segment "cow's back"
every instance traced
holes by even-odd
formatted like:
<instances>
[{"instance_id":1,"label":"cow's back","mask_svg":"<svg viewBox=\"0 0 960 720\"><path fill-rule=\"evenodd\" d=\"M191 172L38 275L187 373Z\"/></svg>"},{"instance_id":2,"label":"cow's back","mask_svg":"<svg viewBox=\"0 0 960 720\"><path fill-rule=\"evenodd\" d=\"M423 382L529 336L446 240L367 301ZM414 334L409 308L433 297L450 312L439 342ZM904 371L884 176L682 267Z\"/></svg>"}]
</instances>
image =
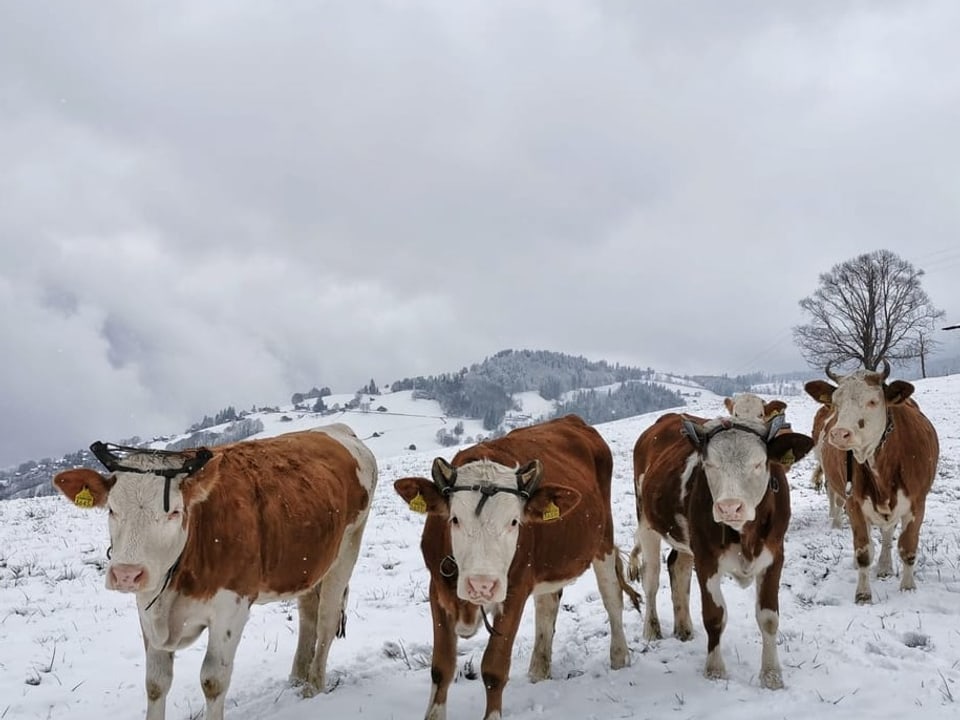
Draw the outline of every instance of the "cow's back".
<instances>
[{"instance_id":1,"label":"cow's back","mask_svg":"<svg viewBox=\"0 0 960 720\"><path fill-rule=\"evenodd\" d=\"M214 449L214 458L196 474L196 479L207 495L189 519L190 532L174 587L188 596L206 598L223 588L247 597L294 595L316 585L337 556L344 529L366 513L376 478L376 466L372 456L346 426L332 426L328 429L297 432L260 440L240 442Z\"/></svg>"},{"instance_id":2,"label":"cow's back","mask_svg":"<svg viewBox=\"0 0 960 720\"><path fill-rule=\"evenodd\" d=\"M638 480L638 502L653 528L663 535L670 535L669 529L674 525L681 492L681 479L687 464L694 450L687 438L682 433L682 422L685 416L673 412L663 416L641 434L635 446L635 473Z\"/></svg>"}]
</instances>

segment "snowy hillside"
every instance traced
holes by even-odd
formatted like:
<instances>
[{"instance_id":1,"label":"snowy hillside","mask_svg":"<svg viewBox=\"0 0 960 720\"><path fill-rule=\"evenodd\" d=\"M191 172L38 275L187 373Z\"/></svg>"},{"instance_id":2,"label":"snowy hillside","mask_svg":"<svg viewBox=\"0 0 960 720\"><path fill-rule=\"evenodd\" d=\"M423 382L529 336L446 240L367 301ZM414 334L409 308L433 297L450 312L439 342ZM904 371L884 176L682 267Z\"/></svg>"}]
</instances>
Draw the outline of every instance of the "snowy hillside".
<instances>
[{"instance_id":1,"label":"snowy hillside","mask_svg":"<svg viewBox=\"0 0 960 720\"><path fill-rule=\"evenodd\" d=\"M641 617L631 609L624 610L633 666L616 672L609 670L606 618L591 572L564 591L554 649L554 679L532 686L524 675L532 646L532 607L525 614L504 699L505 718L514 720L616 718L767 718L956 717L960 707L960 541L955 517L960 501L960 425L955 410L960 404L960 375L917 382L917 398L939 431L942 451L939 474L928 502L917 567L918 591L902 594L895 579L874 582L875 604L857 607L853 601L856 580L849 529L830 530L824 497L808 487L812 458L801 460L790 472L793 512L781 592L780 648L786 690L766 692L757 685L761 643L754 618L754 590L724 581L729 617L724 643L730 680L710 682L701 673L706 651L696 586L692 594L695 640L643 642ZM255 607L245 632L227 701L227 717L233 720L304 720L357 717L382 720L422 718L430 685L431 622L427 594L428 579L418 547L423 518L410 512L391 489L396 477L427 473L437 449L412 451L405 448L433 436L441 426L440 413L410 412L398 396L385 406L407 425L387 427L376 410L333 419L350 422L378 456L381 476L363 546L351 583L347 637L334 643L329 662L330 693L305 701L285 684L295 645L296 611L293 602ZM143 650L133 598L102 587L107 537L105 513L77 509L58 497L0 502L0 718L85 720L142 718L144 713ZM614 506L617 541L624 552L632 548L635 525L630 452L637 437L660 412L597 426L615 453ZM204 705L197 676L205 642L178 653L167 717L172 720L195 718ZM452 720L481 718L484 705L483 684L462 676L450 690L449 711ZM788 417L796 430L809 432L816 404L804 395L788 397ZM722 397L684 387L688 411L705 416L721 414ZM484 633L460 643L461 667L477 667L486 639ZM315 419L289 414L266 427L267 435L309 426ZM672 628L665 568L658 601L667 634ZM481 429L464 423L465 437ZM539 409L533 403L523 411L534 416Z\"/></svg>"}]
</instances>

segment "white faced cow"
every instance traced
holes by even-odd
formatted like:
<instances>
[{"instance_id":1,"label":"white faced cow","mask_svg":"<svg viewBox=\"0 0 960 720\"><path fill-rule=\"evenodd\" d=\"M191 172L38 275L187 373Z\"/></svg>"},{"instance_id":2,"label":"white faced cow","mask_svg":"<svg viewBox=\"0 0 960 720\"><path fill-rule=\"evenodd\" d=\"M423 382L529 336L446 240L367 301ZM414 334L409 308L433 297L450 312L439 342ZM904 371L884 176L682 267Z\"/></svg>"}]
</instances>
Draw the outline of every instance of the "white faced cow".
<instances>
[{"instance_id":1,"label":"white faced cow","mask_svg":"<svg viewBox=\"0 0 960 720\"><path fill-rule=\"evenodd\" d=\"M610 624L610 663L614 669L628 665L629 655L622 623L622 591L639 600L623 579L621 559L614 544L610 497L613 457L602 436L574 415L516 430L502 437L459 451L450 464L438 457L433 463L432 478L405 478L395 481L395 489L414 510L428 513L420 545L430 576L430 600L434 632L431 691L426 714L427 720L445 720L447 691L456 673L456 638L473 636L488 613L494 615L480 670L487 693L485 720L501 718L503 690L509 676L512 646L528 596L535 597L536 638L529 664L529 678L534 682L550 677L553 636L562 587L575 580L592 564Z\"/></svg>"},{"instance_id":2,"label":"white faced cow","mask_svg":"<svg viewBox=\"0 0 960 720\"><path fill-rule=\"evenodd\" d=\"M807 435L778 432L784 419L780 415L769 425L757 420L722 418L705 422L674 413L665 414L639 436L634 449L634 467L638 514L637 544L631 558L642 556L641 576L647 606L643 634L648 641L662 637L655 600L660 581L660 543L663 538L673 549L667 560L674 608L674 635L684 641L693 636L689 607L691 572L695 568L701 592L702 616L708 639L705 673L710 679L727 677L719 641L727 620L720 578L730 575L744 587L756 580L756 618L762 637L760 680L762 687L779 688L784 685L776 646L779 623L779 582L784 559L784 538L790 518L790 495L782 459L787 456L800 460L814 444Z\"/></svg>"},{"instance_id":3,"label":"white faced cow","mask_svg":"<svg viewBox=\"0 0 960 720\"><path fill-rule=\"evenodd\" d=\"M299 638L291 675L307 696L325 689L326 660L334 636L343 633L348 582L357 557L377 474L375 458L347 426L338 424L266 439L241 442L217 448L170 452L133 449L96 443L90 448L112 473L107 477L87 468L60 472L53 484L72 501L81 506L108 509L111 551L106 580L107 589L135 594L146 652L147 720L163 720L172 676L174 652L191 644L206 629L207 647L201 670L201 686L206 699L205 720L221 720L237 647L252 604L296 597L299 603Z\"/></svg>"},{"instance_id":4,"label":"white faced cow","mask_svg":"<svg viewBox=\"0 0 960 720\"><path fill-rule=\"evenodd\" d=\"M832 373L828 365L825 372L836 385L822 380L809 381L805 386L806 391L827 409L823 442L820 447L821 461L831 492L843 499L853 534L854 552L859 571L855 599L858 604L872 601L869 572L873 557L873 547L870 530L875 525L881 530L881 549L876 569L879 578L892 575L892 535L897 523L902 524L898 544L902 565L900 590L912 590L916 587L913 571L925 509L925 500L935 478L939 455L939 443L936 431L911 396L915 386L905 381L886 382L891 368L885 360L882 372L859 370L844 376Z\"/></svg>"}]
</instances>

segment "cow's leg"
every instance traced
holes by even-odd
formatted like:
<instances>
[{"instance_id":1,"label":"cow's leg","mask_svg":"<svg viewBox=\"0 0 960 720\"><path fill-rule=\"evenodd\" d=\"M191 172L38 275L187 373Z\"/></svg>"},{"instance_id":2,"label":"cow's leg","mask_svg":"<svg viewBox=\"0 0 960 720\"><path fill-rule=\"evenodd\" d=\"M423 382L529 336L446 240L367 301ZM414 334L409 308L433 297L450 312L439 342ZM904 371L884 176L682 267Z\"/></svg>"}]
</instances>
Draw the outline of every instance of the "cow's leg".
<instances>
[{"instance_id":1,"label":"cow's leg","mask_svg":"<svg viewBox=\"0 0 960 720\"><path fill-rule=\"evenodd\" d=\"M829 510L829 514L831 521L831 525L834 529L838 529L842 527L842 521L845 502L845 496L838 493L831 489L828 483L827 488L827 494Z\"/></svg>"},{"instance_id":2,"label":"cow's leg","mask_svg":"<svg viewBox=\"0 0 960 720\"><path fill-rule=\"evenodd\" d=\"M641 576L641 554L642 550L639 538L639 526L643 521L641 484L643 479L643 474L634 477L636 515L638 524L638 530L635 534L635 544L629 556L628 572L628 576L631 581L636 582L640 580Z\"/></svg>"},{"instance_id":3,"label":"cow's leg","mask_svg":"<svg viewBox=\"0 0 960 720\"><path fill-rule=\"evenodd\" d=\"M756 612L756 620L761 633L762 649L759 681L762 687L770 689L783 689L782 670L778 656L777 639L779 624L779 586L783 562L782 550L777 555L769 567L756 578L757 597Z\"/></svg>"},{"instance_id":4,"label":"cow's leg","mask_svg":"<svg viewBox=\"0 0 960 720\"><path fill-rule=\"evenodd\" d=\"M870 584L870 569L873 554L872 541L870 534L870 525L863 512L861 505L855 502L849 502L847 506L853 537L854 554L858 572L858 578L855 596L855 602L859 604L866 604L872 602L872 594Z\"/></svg>"},{"instance_id":5,"label":"cow's leg","mask_svg":"<svg viewBox=\"0 0 960 720\"><path fill-rule=\"evenodd\" d=\"M636 541L641 550L642 556L641 575L646 607L644 618L643 636L645 640L653 640L662 638L662 633L657 611L656 598L660 580L660 535L650 527L646 518L642 518L636 533Z\"/></svg>"},{"instance_id":6,"label":"cow's leg","mask_svg":"<svg viewBox=\"0 0 960 720\"><path fill-rule=\"evenodd\" d=\"M299 621L298 641L290 676L291 682L296 685L303 685L308 681L309 672L316 650L320 595L319 584L297 597Z\"/></svg>"},{"instance_id":7,"label":"cow's leg","mask_svg":"<svg viewBox=\"0 0 960 720\"><path fill-rule=\"evenodd\" d=\"M674 636L683 641L691 640L693 636L693 629L689 606L690 589L693 564L693 555L672 550L667 562L671 586L671 592L674 614Z\"/></svg>"},{"instance_id":8,"label":"cow's leg","mask_svg":"<svg viewBox=\"0 0 960 720\"><path fill-rule=\"evenodd\" d=\"M207 631L208 635L207 647L200 673L201 687L206 699L205 720L223 720L225 696L230 684L236 651L240 641L245 624L249 616L250 604L248 600L233 593L221 592L214 600L214 606Z\"/></svg>"},{"instance_id":9,"label":"cow's leg","mask_svg":"<svg viewBox=\"0 0 960 720\"><path fill-rule=\"evenodd\" d=\"M914 574L914 568L919 540L919 533L925 513L925 498L911 500L912 519L902 525L898 543L899 553L902 565L900 588L903 591L916 589Z\"/></svg>"},{"instance_id":10,"label":"cow's leg","mask_svg":"<svg viewBox=\"0 0 960 720\"><path fill-rule=\"evenodd\" d=\"M707 657L705 667L705 674L708 679L721 679L726 678L726 670L720 646L720 642L726 621L726 612L725 603L721 589L721 575L716 567L709 570L702 568L697 568L697 576L701 591L702 611L702 617L708 640Z\"/></svg>"},{"instance_id":11,"label":"cow's leg","mask_svg":"<svg viewBox=\"0 0 960 720\"><path fill-rule=\"evenodd\" d=\"M881 545L875 568L875 573L878 578L885 578L893 575L892 550L892 538L895 527L892 525L881 529Z\"/></svg>"},{"instance_id":12,"label":"cow's leg","mask_svg":"<svg viewBox=\"0 0 960 720\"><path fill-rule=\"evenodd\" d=\"M366 520L366 516L345 531L341 544L339 555L322 579L319 588L319 603L316 633L316 648L302 692L305 698L326 690L326 663L333 640L343 628L345 633L346 613L346 604L349 581L359 553L362 535Z\"/></svg>"},{"instance_id":13,"label":"cow's leg","mask_svg":"<svg viewBox=\"0 0 960 720\"><path fill-rule=\"evenodd\" d=\"M172 683L173 671L173 652L161 650L151 647L145 636L144 639L146 659L145 666L145 683L147 699L147 705L146 720L164 720L166 698Z\"/></svg>"},{"instance_id":14,"label":"cow's leg","mask_svg":"<svg viewBox=\"0 0 960 720\"><path fill-rule=\"evenodd\" d=\"M552 648L555 630L555 624L559 608L561 591L546 593L535 595L535 641L528 672L528 676L531 682L537 682L551 677Z\"/></svg>"},{"instance_id":15,"label":"cow's leg","mask_svg":"<svg viewBox=\"0 0 960 720\"><path fill-rule=\"evenodd\" d=\"M602 601L610 622L610 664L612 669L619 669L628 666L630 661L628 648L623 625L623 594L617 574L617 549L615 545L609 554L601 558L595 558L592 563Z\"/></svg>"},{"instance_id":16,"label":"cow's leg","mask_svg":"<svg viewBox=\"0 0 960 720\"><path fill-rule=\"evenodd\" d=\"M456 618L450 616L442 606L433 580L430 582L430 601L433 630L433 642L431 676L432 684L425 720L446 720L446 702L448 689L453 680L456 668L456 656L457 638L455 630L456 626Z\"/></svg>"},{"instance_id":17,"label":"cow's leg","mask_svg":"<svg viewBox=\"0 0 960 720\"><path fill-rule=\"evenodd\" d=\"M492 632L481 662L481 675L486 691L486 706L484 720L500 720L502 716L502 700L504 688L509 677L512 649L519 626L524 605L528 596L523 591L515 595L509 596L504 604L503 613L494 619Z\"/></svg>"}]
</instances>

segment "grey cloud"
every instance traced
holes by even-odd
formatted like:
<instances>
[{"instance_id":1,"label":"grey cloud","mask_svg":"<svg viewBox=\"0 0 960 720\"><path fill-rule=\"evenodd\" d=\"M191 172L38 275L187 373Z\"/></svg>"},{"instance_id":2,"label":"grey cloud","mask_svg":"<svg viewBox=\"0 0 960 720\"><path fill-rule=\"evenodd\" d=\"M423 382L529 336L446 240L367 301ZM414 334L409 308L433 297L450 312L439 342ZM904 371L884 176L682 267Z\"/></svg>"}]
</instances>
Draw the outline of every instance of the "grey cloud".
<instances>
[{"instance_id":1,"label":"grey cloud","mask_svg":"<svg viewBox=\"0 0 960 720\"><path fill-rule=\"evenodd\" d=\"M543 347L689 373L802 368L788 329L800 319L797 301L815 289L818 273L860 252L886 247L928 269L926 289L954 320L960 313L951 284L957 266L955 196L960 165L954 131L960 106L955 29L960 9L952 2L872 3L413 2L250 3L236 2L130 4L114 0L95 4L7 4L0 13L0 274L4 417L12 418L0 441L0 464L81 447L94 439L173 431L227 404L273 403L318 382L348 391L369 380L455 369L505 347Z\"/></svg>"}]
</instances>

